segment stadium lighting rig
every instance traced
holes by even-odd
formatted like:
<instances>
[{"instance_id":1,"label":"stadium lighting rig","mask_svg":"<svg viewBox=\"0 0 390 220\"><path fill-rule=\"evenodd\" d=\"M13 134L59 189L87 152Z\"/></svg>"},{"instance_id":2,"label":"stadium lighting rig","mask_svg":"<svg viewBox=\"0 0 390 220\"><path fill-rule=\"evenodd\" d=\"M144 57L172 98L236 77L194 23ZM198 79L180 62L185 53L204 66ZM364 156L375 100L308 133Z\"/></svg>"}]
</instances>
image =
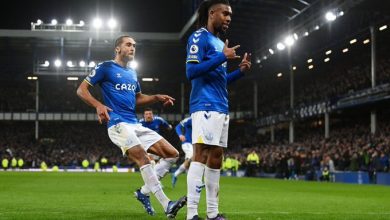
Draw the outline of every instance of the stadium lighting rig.
<instances>
[{"instance_id":1,"label":"stadium lighting rig","mask_svg":"<svg viewBox=\"0 0 390 220\"><path fill-rule=\"evenodd\" d=\"M370 43L372 41L368 38L359 39L358 37L356 37L346 42L352 46L361 40L362 44L364 44L365 45ZM323 62L326 63L330 62L331 58L330 59L331 53L332 55L334 51L330 49L327 50L323 52L326 56L327 57L323 58ZM310 70L314 68L313 61L315 60L312 58L308 58L306 61L306 63L310 65L306 67ZM344 54L348 52L349 52L350 49L347 47L345 47L340 51ZM378 28L379 31L383 31L387 29L387 25L383 25ZM269 49L270 55L274 54L274 51L271 49ZM261 59L259 58L257 58L256 63L261 63ZM279 78L281 77L281 73L277 73L276 75L278 79ZM297 68L298 67L294 66L291 68L295 71ZM283 47L287 47L284 45L283 43ZM272 50L272 54L271 52Z\"/></svg>"},{"instance_id":2,"label":"stadium lighting rig","mask_svg":"<svg viewBox=\"0 0 390 220\"><path fill-rule=\"evenodd\" d=\"M147 82L154 82L152 81L158 82L159 80L159 78L151 78L146 77L142 78L142 81Z\"/></svg>"},{"instance_id":3,"label":"stadium lighting rig","mask_svg":"<svg viewBox=\"0 0 390 220\"><path fill-rule=\"evenodd\" d=\"M276 43L275 47L273 47L269 48L267 53L263 53L263 56L259 56L257 59L261 61L257 63L259 63L271 56L275 54L277 50L282 51L286 49L286 47L293 47L296 42L297 41L305 37L309 36L310 33L318 30L327 23L335 21L337 18L344 15L344 12L340 10L330 10L325 13L324 16L325 19L321 19L314 25L310 27L304 27L299 30L299 31L289 34L285 35L286 36L281 39L284 39Z\"/></svg>"},{"instance_id":4,"label":"stadium lighting rig","mask_svg":"<svg viewBox=\"0 0 390 220\"><path fill-rule=\"evenodd\" d=\"M57 19L53 19L48 23L44 23L40 18L35 22L31 22L31 31L65 31L70 32L79 31L103 31L120 32L121 30L120 26L115 18L110 18L105 21L101 20L103 19L97 17L92 20L91 23L86 24L82 19L76 25L71 18L67 18L64 23L59 23Z\"/></svg>"},{"instance_id":5,"label":"stadium lighting rig","mask_svg":"<svg viewBox=\"0 0 390 220\"><path fill-rule=\"evenodd\" d=\"M28 76L27 79L30 80L38 80L38 77L36 76Z\"/></svg>"},{"instance_id":6,"label":"stadium lighting rig","mask_svg":"<svg viewBox=\"0 0 390 220\"><path fill-rule=\"evenodd\" d=\"M87 66L87 63L83 60L78 61L80 62L69 60L67 61L66 62L66 67L70 68L85 67L92 68L96 66L96 62L94 61L90 61ZM55 59L53 63L54 63L54 67L58 68L62 67L62 65L63 61L59 59ZM137 61L134 60L130 62L128 66L133 69L137 69L138 65L139 65ZM40 67L45 68L49 68L50 66L50 61L46 60L44 62L39 64ZM76 65L77 64L79 65Z\"/></svg>"},{"instance_id":7,"label":"stadium lighting rig","mask_svg":"<svg viewBox=\"0 0 390 220\"><path fill-rule=\"evenodd\" d=\"M342 10L333 9L328 11L324 14L323 18L317 19L312 22L308 25L302 27L298 30L294 32L289 31L289 34L285 35L281 38L284 39L279 41L275 44L275 47L269 47L263 48L267 52L256 52L259 54L256 58L256 63L259 64L261 69L261 63L277 53L279 50L279 54L287 48L294 46L296 42L308 36L313 32L319 30L323 26L334 21L345 14ZM331 59L330 57L333 52L332 49L328 49L324 52L327 57L323 58L324 63L328 63ZM306 67L310 70L314 69L313 61L312 57L307 60L308 66ZM386 24L382 24L377 28L381 32L387 29L388 25ZM351 45L355 44L358 40L357 38L353 38L347 42ZM350 51L348 47L345 47L340 51L344 54ZM367 38L361 41L364 44L369 44L371 40ZM278 78L282 77L282 73L276 73ZM293 66L293 70L297 70L297 66Z\"/></svg>"},{"instance_id":8,"label":"stadium lighting rig","mask_svg":"<svg viewBox=\"0 0 390 220\"><path fill-rule=\"evenodd\" d=\"M90 60L88 63L85 59L79 60L63 60L56 58L51 61L47 60L42 61L38 61L34 68L34 72L38 75L67 75L71 77L78 76L85 76L91 73L91 71L97 66L98 61ZM137 61L134 60L128 63L128 68L136 69L139 65ZM73 77L67 80L75 80ZM153 81L158 81L158 79L154 78Z\"/></svg>"}]
</instances>

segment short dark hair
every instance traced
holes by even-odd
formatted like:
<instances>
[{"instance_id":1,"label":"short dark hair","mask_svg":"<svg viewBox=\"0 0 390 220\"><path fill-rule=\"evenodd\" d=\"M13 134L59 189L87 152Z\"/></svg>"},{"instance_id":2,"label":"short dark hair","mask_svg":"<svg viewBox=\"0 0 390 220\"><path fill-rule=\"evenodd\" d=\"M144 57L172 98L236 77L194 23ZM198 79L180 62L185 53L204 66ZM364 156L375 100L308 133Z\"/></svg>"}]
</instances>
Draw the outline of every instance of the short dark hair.
<instances>
[{"instance_id":1,"label":"short dark hair","mask_svg":"<svg viewBox=\"0 0 390 220\"><path fill-rule=\"evenodd\" d=\"M152 108L148 108L150 107L146 108L145 107L144 112L149 111L153 111Z\"/></svg>"},{"instance_id":2,"label":"short dark hair","mask_svg":"<svg viewBox=\"0 0 390 220\"><path fill-rule=\"evenodd\" d=\"M228 0L204 0L200 5L198 9L197 28L200 28L206 26L208 21L208 12L211 6L218 4L221 4L230 5L230 4Z\"/></svg>"},{"instance_id":3,"label":"short dark hair","mask_svg":"<svg viewBox=\"0 0 390 220\"><path fill-rule=\"evenodd\" d=\"M123 41L124 38L131 38L131 36L127 35L123 35L119 37L115 40L115 45L114 46L115 48L119 46Z\"/></svg>"}]
</instances>

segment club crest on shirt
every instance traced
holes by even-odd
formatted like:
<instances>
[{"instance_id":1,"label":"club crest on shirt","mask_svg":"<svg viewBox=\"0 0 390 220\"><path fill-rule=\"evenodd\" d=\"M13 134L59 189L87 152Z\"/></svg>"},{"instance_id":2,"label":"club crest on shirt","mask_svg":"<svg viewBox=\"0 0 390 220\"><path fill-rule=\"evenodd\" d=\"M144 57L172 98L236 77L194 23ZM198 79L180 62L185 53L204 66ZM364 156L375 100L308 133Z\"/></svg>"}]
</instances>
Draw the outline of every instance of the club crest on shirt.
<instances>
[{"instance_id":1,"label":"club crest on shirt","mask_svg":"<svg viewBox=\"0 0 390 220\"><path fill-rule=\"evenodd\" d=\"M199 49L197 45L191 45L190 48L190 53L195 54L193 53L197 53Z\"/></svg>"},{"instance_id":2,"label":"club crest on shirt","mask_svg":"<svg viewBox=\"0 0 390 220\"><path fill-rule=\"evenodd\" d=\"M91 76L91 78L95 76L96 74L96 70L95 69L93 70L92 71L89 75L90 78Z\"/></svg>"}]
</instances>

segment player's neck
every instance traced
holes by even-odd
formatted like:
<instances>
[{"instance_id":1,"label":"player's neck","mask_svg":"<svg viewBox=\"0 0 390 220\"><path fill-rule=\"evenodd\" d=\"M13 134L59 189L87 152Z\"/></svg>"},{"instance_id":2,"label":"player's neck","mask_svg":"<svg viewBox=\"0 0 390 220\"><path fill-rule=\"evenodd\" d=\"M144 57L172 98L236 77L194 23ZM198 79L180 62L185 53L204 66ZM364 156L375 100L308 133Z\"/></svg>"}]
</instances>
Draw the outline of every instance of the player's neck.
<instances>
[{"instance_id":1,"label":"player's neck","mask_svg":"<svg viewBox=\"0 0 390 220\"><path fill-rule=\"evenodd\" d=\"M115 57L114 62L123 67L126 68L127 66L128 61L122 60L117 57Z\"/></svg>"},{"instance_id":2,"label":"player's neck","mask_svg":"<svg viewBox=\"0 0 390 220\"><path fill-rule=\"evenodd\" d=\"M214 35L217 36L218 33L216 31L213 25L211 24L207 24L206 28L208 32L209 32Z\"/></svg>"},{"instance_id":3,"label":"player's neck","mask_svg":"<svg viewBox=\"0 0 390 220\"><path fill-rule=\"evenodd\" d=\"M215 28L212 24L208 24L206 27L207 31L214 35L214 36L219 37L220 35L220 34Z\"/></svg>"}]
</instances>

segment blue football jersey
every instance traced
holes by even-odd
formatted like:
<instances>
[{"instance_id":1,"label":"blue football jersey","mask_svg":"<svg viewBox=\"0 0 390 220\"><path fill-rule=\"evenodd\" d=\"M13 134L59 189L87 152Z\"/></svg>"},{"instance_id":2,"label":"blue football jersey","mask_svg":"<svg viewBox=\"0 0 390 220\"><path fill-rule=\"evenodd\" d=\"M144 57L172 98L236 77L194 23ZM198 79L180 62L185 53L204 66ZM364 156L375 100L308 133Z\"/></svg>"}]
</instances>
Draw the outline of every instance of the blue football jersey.
<instances>
[{"instance_id":1,"label":"blue football jersey","mask_svg":"<svg viewBox=\"0 0 390 220\"><path fill-rule=\"evenodd\" d=\"M221 113L228 114L228 102L227 79L227 58L223 53L224 43L218 38L204 28L201 28L193 33L188 39L187 48L187 56L186 60L187 66L187 78L191 79L192 88L190 98L190 113L198 111L216 111ZM189 64L196 65L203 63L204 62L210 62L211 64L208 69L202 70L203 72L194 73L190 67L189 69Z\"/></svg>"},{"instance_id":2,"label":"blue football jersey","mask_svg":"<svg viewBox=\"0 0 390 220\"><path fill-rule=\"evenodd\" d=\"M183 119L175 128L176 133L179 135L177 136L184 135L186 139L187 140L182 143L191 143L192 145L192 121L191 117L190 117Z\"/></svg>"},{"instance_id":3,"label":"blue football jersey","mask_svg":"<svg viewBox=\"0 0 390 220\"><path fill-rule=\"evenodd\" d=\"M148 122L143 119L145 118L140 119L140 121L139 121L142 125L143 126L155 131L155 132L160 133L160 128L163 127L168 128L170 127L169 123L162 118L157 116L154 116L152 120L153 121Z\"/></svg>"},{"instance_id":4,"label":"blue football jersey","mask_svg":"<svg viewBox=\"0 0 390 220\"><path fill-rule=\"evenodd\" d=\"M140 84L137 79L137 73L132 69L123 67L113 61L106 61L96 66L94 70L84 80L93 86L97 84L101 87L102 92L105 105L112 109L114 111L109 112L110 119L106 126L110 127L121 122L125 122L133 124L139 123L135 112L136 102L136 94L141 92Z\"/></svg>"}]
</instances>

